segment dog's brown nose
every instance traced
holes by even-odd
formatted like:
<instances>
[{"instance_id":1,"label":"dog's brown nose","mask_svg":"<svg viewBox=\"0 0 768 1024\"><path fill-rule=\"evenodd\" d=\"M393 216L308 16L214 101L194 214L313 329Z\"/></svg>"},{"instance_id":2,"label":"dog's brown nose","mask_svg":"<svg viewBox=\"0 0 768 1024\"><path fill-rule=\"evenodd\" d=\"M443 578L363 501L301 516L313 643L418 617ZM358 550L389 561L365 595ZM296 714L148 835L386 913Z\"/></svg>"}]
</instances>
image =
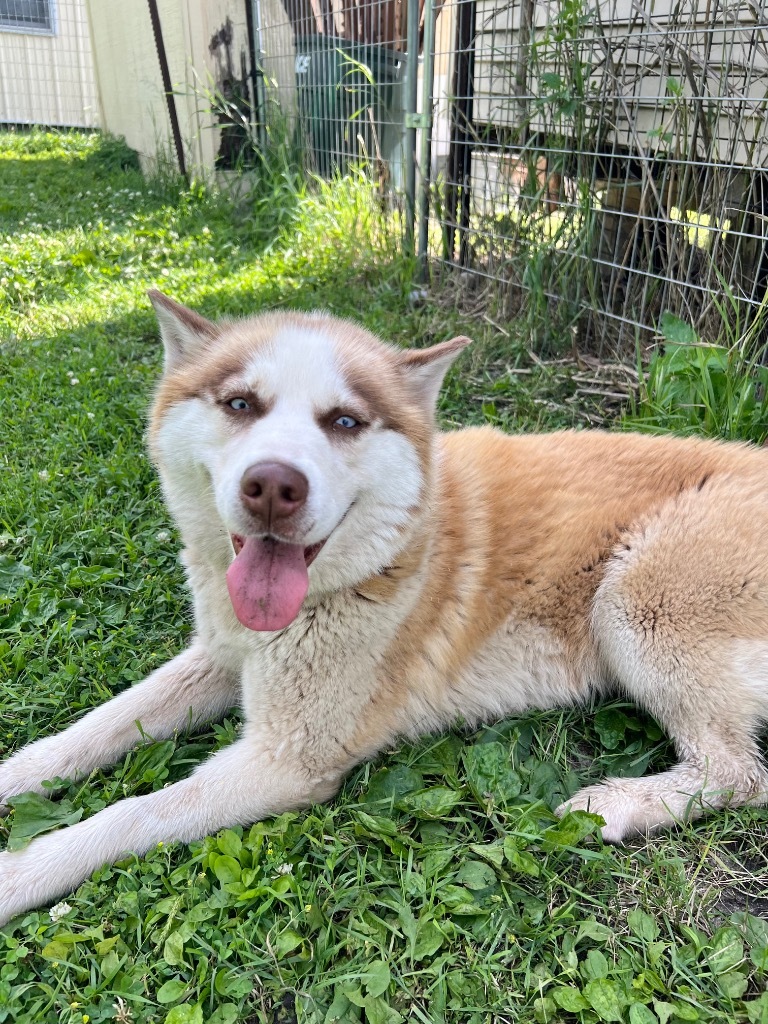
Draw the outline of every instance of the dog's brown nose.
<instances>
[{"instance_id":1,"label":"dog's brown nose","mask_svg":"<svg viewBox=\"0 0 768 1024\"><path fill-rule=\"evenodd\" d=\"M240 487L243 501L249 511L260 518L267 530L277 521L292 516L305 504L309 489L308 480L300 471L289 465L278 462L264 462L249 467L243 475Z\"/></svg>"}]
</instances>

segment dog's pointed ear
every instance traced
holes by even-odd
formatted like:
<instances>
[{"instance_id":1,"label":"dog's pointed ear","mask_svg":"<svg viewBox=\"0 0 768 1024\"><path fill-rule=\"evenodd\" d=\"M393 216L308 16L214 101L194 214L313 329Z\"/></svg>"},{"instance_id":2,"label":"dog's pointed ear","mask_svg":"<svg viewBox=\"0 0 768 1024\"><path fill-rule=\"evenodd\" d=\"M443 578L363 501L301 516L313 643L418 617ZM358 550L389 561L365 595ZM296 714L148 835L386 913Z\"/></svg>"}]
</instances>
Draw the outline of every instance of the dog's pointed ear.
<instances>
[{"instance_id":1,"label":"dog's pointed ear","mask_svg":"<svg viewBox=\"0 0 768 1024\"><path fill-rule=\"evenodd\" d=\"M166 373L179 368L200 353L219 334L219 327L185 306L177 302L158 290L152 289L147 293L156 313L165 352L165 360L164 365Z\"/></svg>"},{"instance_id":2,"label":"dog's pointed ear","mask_svg":"<svg viewBox=\"0 0 768 1024\"><path fill-rule=\"evenodd\" d=\"M405 370L408 381L422 402L430 411L434 409L445 374L458 355L471 343L471 339L465 336L459 336L425 349L411 349L403 351L399 356L400 364Z\"/></svg>"}]
</instances>

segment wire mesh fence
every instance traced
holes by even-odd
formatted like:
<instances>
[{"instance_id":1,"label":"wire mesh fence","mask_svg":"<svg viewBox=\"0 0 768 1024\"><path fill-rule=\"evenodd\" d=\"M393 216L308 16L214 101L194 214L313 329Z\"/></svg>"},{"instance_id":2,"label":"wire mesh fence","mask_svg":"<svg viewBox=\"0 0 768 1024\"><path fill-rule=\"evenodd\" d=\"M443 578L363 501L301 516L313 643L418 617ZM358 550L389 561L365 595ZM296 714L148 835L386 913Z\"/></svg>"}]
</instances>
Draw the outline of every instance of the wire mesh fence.
<instances>
[{"instance_id":1,"label":"wire mesh fence","mask_svg":"<svg viewBox=\"0 0 768 1024\"><path fill-rule=\"evenodd\" d=\"M363 165L389 205L405 211L406 243L418 250L433 275L460 279L460 295L494 303L504 316L523 315L541 343L568 337L583 347L631 350L653 333L666 310L689 322L703 338L738 337L751 325L762 330L768 274L768 185L766 115L768 108L768 0L241 0L253 42L254 68L241 97L222 99L222 133L231 120L233 147L242 138L267 158L278 134L315 171L327 179ZM85 0L0 0L0 122L95 126L98 110Z\"/></svg>"},{"instance_id":2,"label":"wire mesh fence","mask_svg":"<svg viewBox=\"0 0 768 1024\"><path fill-rule=\"evenodd\" d=\"M277 0L257 0L258 74L257 89L259 116L267 132L276 124L296 132L309 168L327 178L363 164L380 186L382 195L391 198L413 195L415 168L413 160L416 126L408 117L415 110L418 72L417 53L423 48L424 0L406 4L398 0Z\"/></svg>"},{"instance_id":3,"label":"wire mesh fence","mask_svg":"<svg viewBox=\"0 0 768 1024\"><path fill-rule=\"evenodd\" d=\"M86 4L86 0L0 0L0 124L84 127L96 127L99 121L98 104Z\"/></svg>"},{"instance_id":4,"label":"wire mesh fence","mask_svg":"<svg viewBox=\"0 0 768 1024\"><path fill-rule=\"evenodd\" d=\"M431 215L421 239L435 274L454 274L493 285L494 300L509 315L524 311L537 331L576 338L582 346L630 349L655 329L663 311L671 311L692 324L702 337L722 337L724 329L738 333L762 314L768 276L768 182L765 121L768 102L768 16L765 0L654 0L453 0L419 5L409 41L406 3L309 4L307 0L261 0L259 6L265 94L302 123L316 169L327 176L365 158L384 187L402 191L406 204L417 204L417 174L428 193Z\"/></svg>"},{"instance_id":5,"label":"wire mesh fence","mask_svg":"<svg viewBox=\"0 0 768 1024\"><path fill-rule=\"evenodd\" d=\"M442 233L436 259L498 283L509 310L533 303L555 329L571 328L582 344L626 348L644 339L667 310L688 321L705 338L741 331L761 313L768 280L766 142L768 64L766 4L759 0L661 0L643 4L628 0L453 0L453 66L446 160L433 176L433 198Z\"/></svg>"}]
</instances>

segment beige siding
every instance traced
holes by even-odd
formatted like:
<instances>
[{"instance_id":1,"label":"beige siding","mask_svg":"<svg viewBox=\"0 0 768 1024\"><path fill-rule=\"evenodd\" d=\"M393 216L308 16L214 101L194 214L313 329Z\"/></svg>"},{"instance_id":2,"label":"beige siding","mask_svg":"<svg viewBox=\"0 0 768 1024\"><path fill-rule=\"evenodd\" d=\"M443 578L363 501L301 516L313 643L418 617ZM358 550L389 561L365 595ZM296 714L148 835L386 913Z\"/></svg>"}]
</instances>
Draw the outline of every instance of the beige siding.
<instances>
[{"instance_id":1,"label":"beige siding","mask_svg":"<svg viewBox=\"0 0 768 1024\"><path fill-rule=\"evenodd\" d=\"M521 0L478 0L474 114L475 122L514 127L527 124L530 130L567 136L610 125L609 139L634 149L664 149L664 136L682 146L694 136L689 109L694 87L705 98L706 124L695 129L699 148L712 131L711 145L706 147L712 159L742 164L752 162L754 151L764 140L768 89L768 51L752 5L745 0L728 3L727 18L695 0L658 0L641 6L629 0L601 0L584 6L591 12L570 39L556 41L553 27L558 8L554 1L536 0L533 13L532 47L521 46ZM566 92L573 83L573 61L579 62L585 73L585 123L579 126L542 88L542 75L559 74ZM527 75L527 90L534 98L526 100L518 96L517 80L522 66ZM669 80L680 91L676 97L669 89ZM674 18L674 32L667 34Z\"/></svg>"},{"instance_id":2,"label":"beige siding","mask_svg":"<svg viewBox=\"0 0 768 1024\"><path fill-rule=\"evenodd\" d=\"M85 0L54 0L54 21L52 33L24 32L0 28L0 122L65 126L93 127L99 124L99 114Z\"/></svg>"},{"instance_id":3,"label":"beige siding","mask_svg":"<svg viewBox=\"0 0 768 1024\"><path fill-rule=\"evenodd\" d=\"M447 1L441 8L436 21L433 92L433 121L431 147L432 173L434 178L443 168L449 152L450 128L450 113L452 90L452 78L454 70L453 48L455 36L455 4ZM418 95L420 111L422 106L423 90L423 66L420 62Z\"/></svg>"},{"instance_id":4,"label":"beige siding","mask_svg":"<svg viewBox=\"0 0 768 1024\"><path fill-rule=\"evenodd\" d=\"M96 69L105 129L124 137L148 166L174 155L173 140L156 47L146 0L123 0L119 4L102 0L88 0L96 61ZM221 49L211 52L212 39L230 20L233 36L230 52L234 73L239 76L241 57L247 54L247 30L244 0L158 0L162 31L187 163L192 171L203 172L213 169L220 137L213 108L225 58Z\"/></svg>"}]
</instances>

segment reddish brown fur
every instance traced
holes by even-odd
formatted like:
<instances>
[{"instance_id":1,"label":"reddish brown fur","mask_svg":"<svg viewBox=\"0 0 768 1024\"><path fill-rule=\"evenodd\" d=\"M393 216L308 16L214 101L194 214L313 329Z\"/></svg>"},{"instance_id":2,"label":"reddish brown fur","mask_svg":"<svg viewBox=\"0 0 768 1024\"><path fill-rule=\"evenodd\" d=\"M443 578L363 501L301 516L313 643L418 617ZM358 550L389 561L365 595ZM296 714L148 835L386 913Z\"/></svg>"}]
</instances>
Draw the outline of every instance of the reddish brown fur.
<instances>
[{"instance_id":1,"label":"reddish brown fur","mask_svg":"<svg viewBox=\"0 0 768 1024\"><path fill-rule=\"evenodd\" d=\"M228 380L238 378L247 362L264 346L273 344L275 334L293 328L328 332L336 344L341 369L351 388L365 403L367 416L375 417L384 426L407 434L413 441L423 461L427 462L431 436L431 418L425 417L407 383L407 377L399 369L399 351L385 346L371 334L353 323L320 314L270 312L243 320L217 326L203 320L207 327L204 332L212 342L199 358L164 376L157 389L149 433L154 434L172 406L191 398L220 393ZM404 365L420 360L417 350L415 359L404 356Z\"/></svg>"},{"instance_id":2,"label":"reddish brown fur","mask_svg":"<svg viewBox=\"0 0 768 1024\"><path fill-rule=\"evenodd\" d=\"M632 543L652 515L694 489L734 474L763 474L768 467L764 455L749 447L694 440L591 432L509 437L487 427L444 434L440 440L440 471L430 511L432 542L422 557L423 543L398 560L399 573L378 584L388 594L427 561L428 579L418 605L393 643L382 682L389 695L377 720L361 725L358 741L362 750L391 729L415 681L439 680L439 688L451 685L496 630L511 617L544 626L559 638L575 666L591 657L590 609L609 558L616 549ZM437 663L431 671L424 671L424 654ZM360 588L367 593L376 592L376 580Z\"/></svg>"}]
</instances>

